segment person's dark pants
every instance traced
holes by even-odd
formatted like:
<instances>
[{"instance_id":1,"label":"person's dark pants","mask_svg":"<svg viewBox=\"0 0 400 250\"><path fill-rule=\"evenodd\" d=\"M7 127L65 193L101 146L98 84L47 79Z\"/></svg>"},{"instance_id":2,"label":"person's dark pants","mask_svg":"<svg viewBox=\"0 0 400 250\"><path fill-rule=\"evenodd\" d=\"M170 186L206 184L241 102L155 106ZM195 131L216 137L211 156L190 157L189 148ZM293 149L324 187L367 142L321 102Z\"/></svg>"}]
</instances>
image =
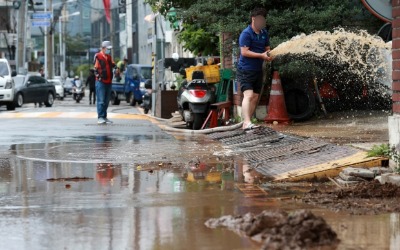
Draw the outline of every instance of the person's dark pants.
<instances>
[{"instance_id":1,"label":"person's dark pants","mask_svg":"<svg viewBox=\"0 0 400 250\"><path fill-rule=\"evenodd\" d=\"M95 104L96 102L96 92L95 88L91 89L93 88L90 88L90 92L89 97L90 104L93 104L91 103ZM92 99L92 95L93 97L93 102Z\"/></svg>"},{"instance_id":2,"label":"person's dark pants","mask_svg":"<svg viewBox=\"0 0 400 250\"><path fill-rule=\"evenodd\" d=\"M105 84L99 81L96 81L96 88L97 104L97 108L98 118L107 118L107 111L110 100L112 85L110 84Z\"/></svg>"}]
</instances>

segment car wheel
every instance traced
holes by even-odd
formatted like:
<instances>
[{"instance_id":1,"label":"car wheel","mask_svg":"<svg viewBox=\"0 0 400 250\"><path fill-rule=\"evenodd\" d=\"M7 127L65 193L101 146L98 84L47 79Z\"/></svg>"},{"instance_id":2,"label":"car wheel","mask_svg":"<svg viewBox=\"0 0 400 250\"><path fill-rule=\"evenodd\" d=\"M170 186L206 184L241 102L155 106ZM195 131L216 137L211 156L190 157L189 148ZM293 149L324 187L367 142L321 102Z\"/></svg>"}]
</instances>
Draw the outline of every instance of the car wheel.
<instances>
[{"instance_id":1,"label":"car wheel","mask_svg":"<svg viewBox=\"0 0 400 250\"><path fill-rule=\"evenodd\" d=\"M52 106L54 102L54 95L50 92L49 91L47 98L47 100L45 102L45 106L48 107L52 107Z\"/></svg>"},{"instance_id":2,"label":"car wheel","mask_svg":"<svg viewBox=\"0 0 400 250\"><path fill-rule=\"evenodd\" d=\"M20 93L18 93L16 97L16 106L18 107L22 107L24 103L24 98L22 94Z\"/></svg>"}]
</instances>

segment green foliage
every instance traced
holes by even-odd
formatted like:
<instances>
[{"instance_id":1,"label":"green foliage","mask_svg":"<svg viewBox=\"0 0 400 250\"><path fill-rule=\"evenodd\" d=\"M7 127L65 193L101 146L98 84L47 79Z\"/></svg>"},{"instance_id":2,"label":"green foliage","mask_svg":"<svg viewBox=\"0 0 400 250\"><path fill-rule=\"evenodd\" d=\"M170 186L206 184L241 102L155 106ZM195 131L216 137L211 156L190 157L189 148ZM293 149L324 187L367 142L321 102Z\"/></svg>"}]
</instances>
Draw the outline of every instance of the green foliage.
<instances>
[{"instance_id":1,"label":"green foliage","mask_svg":"<svg viewBox=\"0 0 400 250\"><path fill-rule=\"evenodd\" d=\"M187 33L180 37L188 50L201 52L215 51L217 39L216 37L222 32L232 33L234 42L238 39L241 31L249 24L250 18L250 11L256 7L264 7L268 10L267 23L271 38L271 45L274 47L296 35L303 33L308 34L317 30L323 30L330 31L337 27L344 27L350 29L365 29L372 33L376 33L379 28L383 23L367 11L359 0L342 1L340 0L325 0L327 1L313 0L296 1L290 0L262 0L258 1L248 0L228 0L224 1L204 0L172 0L168 1L150 0L145 1L150 4L155 12L159 12L166 17L170 9L174 6L176 13L176 18L181 19L184 25L181 32Z\"/></svg>"},{"instance_id":2,"label":"green foliage","mask_svg":"<svg viewBox=\"0 0 400 250\"><path fill-rule=\"evenodd\" d=\"M234 117L233 120L234 118L234 123L238 123L242 122L242 118L241 117L237 115L237 116Z\"/></svg>"},{"instance_id":3,"label":"green foliage","mask_svg":"<svg viewBox=\"0 0 400 250\"><path fill-rule=\"evenodd\" d=\"M66 48L66 53L69 54L73 54L76 52L81 52L87 50L89 45L87 43L84 39L80 34L77 35L73 37L68 35L67 34L65 38Z\"/></svg>"},{"instance_id":4,"label":"green foliage","mask_svg":"<svg viewBox=\"0 0 400 250\"><path fill-rule=\"evenodd\" d=\"M197 55L218 55L219 48L218 43L218 37L202 28L192 24L183 24L184 29L180 33L178 37L179 42L184 43L184 48L188 50Z\"/></svg>"},{"instance_id":5,"label":"green foliage","mask_svg":"<svg viewBox=\"0 0 400 250\"><path fill-rule=\"evenodd\" d=\"M179 90L182 85L183 82L185 78L180 74L175 74L176 79L175 83L176 81L176 87L178 88L175 88Z\"/></svg>"},{"instance_id":6,"label":"green foliage","mask_svg":"<svg viewBox=\"0 0 400 250\"><path fill-rule=\"evenodd\" d=\"M395 147L390 147L390 145L388 144L383 144L379 145L374 145L372 149L369 151L368 152L367 156L370 157L385 157L389 158L395 162L396 163L396 167L394 168L394 172L398 174L400 174L400 155L398 151Z\"/></svg>"},{"instance_id":7,"label":"green foliage","mask_svg":"<svg viewBox=\"0 0 400 250\"><path fill-rule=\"evenodd\" d=\"M256 117L252 117L251 119L251 123L256 124L261 124L262 122L263 121L259 121Z\"/></svg>"},{"instance_id":8,"label":"green foliage","mask_svg":"<svg viewBox=\"0 0 400 250\"><path fill-rule=\"evenodd\" d=\"M91 69L91 65L86 64L78 66L75 70L74 68L74 71L75 75L81 76L80 75L81 70L83 74L83 78L85 79L87 78L89 74L89 70Z\"/></svg>"},{"instance_id":9,"label":"green foliage","mask_svg":"<svg viewBox=\"0 0 400 250\"><path fill-rule=\"evenodd\" d=\"M391 149L389 145L390 144L383 144L379 145L374 145L370 151L369 150L367 156L370 157L387 157L389 158L391 154Z\"/></svg>"}]
</instances>

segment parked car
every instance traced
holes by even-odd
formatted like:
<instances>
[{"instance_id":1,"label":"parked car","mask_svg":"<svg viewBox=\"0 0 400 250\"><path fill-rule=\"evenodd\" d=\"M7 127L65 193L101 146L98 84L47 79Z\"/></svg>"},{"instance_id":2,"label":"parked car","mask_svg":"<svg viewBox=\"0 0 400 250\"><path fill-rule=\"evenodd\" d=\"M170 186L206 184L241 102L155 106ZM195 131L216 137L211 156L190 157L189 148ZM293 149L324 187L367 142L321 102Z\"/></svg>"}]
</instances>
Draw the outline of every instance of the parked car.
<instances>
[{"instance_id":1,"label":"parked car","mask_svg":"<svg viewBox=\"0 0 400 250\"><path fill-rule=\"evenodd\" d=\"M15 94L14 101L16 106L19 107L26 103L44 103L46 107L50 107L53 105L56 94L56 90L54 85L50 83L44 78L37 74L31 74L24 75L18 75L14 77L15 89Z\"/></svg>"},{"instance_id":2,"label":"parked car","mask_svg":"<svg viewBox=\"0 0 400 250\"><path fill-rule=\"evenodd\" d=\"M74 78L66 78L64 85L64 90L65 96L68 95L72 95L73 83Z\"/></svg>"},{"instance_id":3,"label":"parked car","mask_svg":"<svg viewBox=\"0 0 400 250\"><path fill-rule=\"evenodd\" d=\"M6 59L0 59L0 107L1 105L5 105L7 106L7 110L15 110L15 106L14 99L15 88L14 81L12 77L16 75L16 71L11 71L10 65Z\"/></svg>"},{"instance_id":4,"label":"parked car","mask_svg":"<svg viewBox=\"0 0 400 250\"><path fill-rule=\"evenodd\" d=\"M59 79L49 79L48 81L54 85L56 90L56 97L61 100L63 100L65 95L64 94L64 87L62 83Z\"/></svg>"},{"instance_id":5,"label":"parked car","mask_svg":"<svg viewBox=\"0 0 400 250\"><path fill-rule=\"evenodd\" d=\"M64 79L60 76L54 76L53 79L54 79L61 80L59 81L63 84L61 85L64 85L65 79Z\"/></svg>"}]
</instances>

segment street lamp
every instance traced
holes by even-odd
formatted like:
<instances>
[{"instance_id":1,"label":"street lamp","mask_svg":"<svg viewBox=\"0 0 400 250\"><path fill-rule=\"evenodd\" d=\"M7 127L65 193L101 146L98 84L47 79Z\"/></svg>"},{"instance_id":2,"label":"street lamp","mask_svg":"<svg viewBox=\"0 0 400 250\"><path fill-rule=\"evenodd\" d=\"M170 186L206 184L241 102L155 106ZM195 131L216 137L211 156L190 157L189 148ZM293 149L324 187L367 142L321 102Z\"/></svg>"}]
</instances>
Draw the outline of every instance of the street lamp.
<instances>
[{"instance_id":1,"label":"street lamp","mask_svg":"<svg viewBox=\"0 0 400 250\"><path fill-rule=\"evenodd\" d=\"M60 72L61 78L65 77L65 62L66 58L65 53L65 42L61 42L63 41L62 30L62 19L72 16L80 15L80 12L78 11L71 14L59 17L59 40L60 56L60 60L62 55L62 59L63 58L60 63Z\"/></svg>"}]
</instances>

